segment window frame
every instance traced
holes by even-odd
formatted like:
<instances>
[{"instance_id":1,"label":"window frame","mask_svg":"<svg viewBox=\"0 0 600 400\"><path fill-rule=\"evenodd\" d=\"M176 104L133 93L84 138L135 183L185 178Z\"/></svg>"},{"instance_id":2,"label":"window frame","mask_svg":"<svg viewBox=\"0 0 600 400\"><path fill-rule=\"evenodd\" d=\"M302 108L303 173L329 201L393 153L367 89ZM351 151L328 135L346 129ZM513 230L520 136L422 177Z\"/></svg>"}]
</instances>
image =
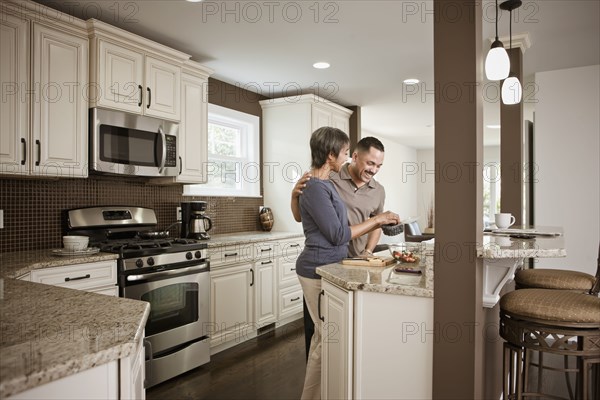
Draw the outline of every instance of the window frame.
<instances>
[{"instance_id":1,"label":"window frame","mask_svg":"<svg viewBox=\"0 0 600 400\"><path fill-rule=\"evenodd\" d=\"M243 197L261 198L260 190L262 175L260 164L260 151L259 147L260 137L260 117L209 103L208 108L208 119L207 124L216 124L242 130L238 149L243 153L241 157L222 156L217 158L218 162L234 161L240 177L239 187L235 188L213 187L202 184L192 184L184 185L183 196ZM213 159L209 150L207 164L207 174L210 175L210 164ZM252 179L244 179L244 171L248 171L248 178L252 170ZM244 162L247 166L241 166Z\"/></svg>"}]
</instances>

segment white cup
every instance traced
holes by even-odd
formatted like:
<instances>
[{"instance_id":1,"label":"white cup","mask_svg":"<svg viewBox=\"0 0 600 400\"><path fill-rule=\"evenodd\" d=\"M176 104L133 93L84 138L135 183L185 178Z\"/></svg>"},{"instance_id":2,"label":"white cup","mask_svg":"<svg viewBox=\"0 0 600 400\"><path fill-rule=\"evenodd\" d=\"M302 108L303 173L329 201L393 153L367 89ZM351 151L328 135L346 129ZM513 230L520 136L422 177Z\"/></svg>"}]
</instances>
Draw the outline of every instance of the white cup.
<instances>
[{"instance_id":1,"label":"white cup","mask_svg":"<svg viewBox=\"0 0 600 400\"><path fill-rule=\"evenodd\" d=\"M514 224L516 220L514 216L510 213L497 213L499 214L495 214L495 223L497 227L497 228L502 229L508 228Z\"/></svg>"}]
</instances>

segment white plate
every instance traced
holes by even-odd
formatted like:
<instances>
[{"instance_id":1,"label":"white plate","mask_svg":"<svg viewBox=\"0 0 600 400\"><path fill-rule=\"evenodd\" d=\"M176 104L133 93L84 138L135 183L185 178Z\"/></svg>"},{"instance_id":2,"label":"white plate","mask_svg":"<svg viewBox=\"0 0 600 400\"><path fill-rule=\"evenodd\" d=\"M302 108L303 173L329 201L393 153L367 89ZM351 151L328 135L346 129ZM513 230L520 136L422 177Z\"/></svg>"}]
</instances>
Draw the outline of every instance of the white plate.
<instances>
[{"instance_id":1,"label":"white plate","mask_svg":"<svg viewBox=\"0 0 600 400\"><path fill-rule=\"evenodd\" d=\"M63 248L59 249L53 249L52 252L53 254L61 256L69 256L86 255L90 255L98 253L100 250L99 248L91 247L88 248L84 250L72 251Z\"/></svg>"}]
</instances>

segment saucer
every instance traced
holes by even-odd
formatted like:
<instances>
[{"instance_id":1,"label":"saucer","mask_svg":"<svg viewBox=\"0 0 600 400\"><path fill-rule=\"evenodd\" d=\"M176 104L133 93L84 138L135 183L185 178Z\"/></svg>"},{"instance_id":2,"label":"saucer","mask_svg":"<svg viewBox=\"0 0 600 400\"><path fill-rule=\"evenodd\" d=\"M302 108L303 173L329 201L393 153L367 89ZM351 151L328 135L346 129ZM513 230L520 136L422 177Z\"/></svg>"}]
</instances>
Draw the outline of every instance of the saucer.
<instances>
[{"instance_id":1,"label":"saucer","mask_svg":"<svg viewBox=\"0 0 600 400\"><path fill-rule=\"evenodd\" d=\"M71 251L64 248L51 250L53 254L61 256L67 256L86 255L90 255L98 253L101 249L94 247L90 247L83 250Z\"/></svg>"}]
</instances>

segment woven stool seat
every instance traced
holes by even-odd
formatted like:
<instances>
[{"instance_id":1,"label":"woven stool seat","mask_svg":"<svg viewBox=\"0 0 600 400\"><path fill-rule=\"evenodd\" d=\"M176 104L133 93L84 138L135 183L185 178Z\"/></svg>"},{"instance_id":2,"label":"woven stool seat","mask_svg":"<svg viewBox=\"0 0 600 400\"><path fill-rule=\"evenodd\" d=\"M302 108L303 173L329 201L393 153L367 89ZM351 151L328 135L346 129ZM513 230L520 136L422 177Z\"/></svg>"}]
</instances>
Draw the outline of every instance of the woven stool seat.
<instances>
[{"instance_id":1,"label":"woven stool seat","mask_svg":"<svg viewBox=\"0 0 600 400\"><path fill-rule=\"evenodd\" d=\"M518 288L531 288L550 289L573 290L581 292L586 292L591 289L595 282L595 277L589 274L577 271L548 269L528 269L517 271L515 275L515 282Z\"/></svg>"},{"instance_id":2,"label":"woven stool seat","mask_svg":"<svg viewBox=\"0 0 600 400\"><path fill-rule=\"evenodd\" d=\"M542 289L521 289L505 294L500 300L500 334L504 341L504 375L503 382L505 399L514 399L547 397L558 398L544 393L541 384L543 370L565 371L565 377L570 399L596 399L598 394L598 377L594 378L593 365L599 372L600 354L600 300L596 293L587 294L564 290ZM565 369L559 369L546 366L543 362L543 353L551 353L564 356ZM538 368L537 390L530 391L528 385L529 368L533 366ZM572 389L568 373L576 373L575 392ZM577 368L567 367L569 357L575 357ZM539 361L535 363L531 361L533 352L537 352Z\"/></svg>"},{"instance_id":3,"label":"woven stool seat","mask_svg":"<svg viewBox=\"0 0 600 400\"><path fill-rule=\"evenodd\" d=\"M529 319L547 323L551 325L587 327L600 327L600 297L569 291L546 289L523 289L508 293L500 298L500 308L505 313Z\"/></svg>"}]
</instances>

